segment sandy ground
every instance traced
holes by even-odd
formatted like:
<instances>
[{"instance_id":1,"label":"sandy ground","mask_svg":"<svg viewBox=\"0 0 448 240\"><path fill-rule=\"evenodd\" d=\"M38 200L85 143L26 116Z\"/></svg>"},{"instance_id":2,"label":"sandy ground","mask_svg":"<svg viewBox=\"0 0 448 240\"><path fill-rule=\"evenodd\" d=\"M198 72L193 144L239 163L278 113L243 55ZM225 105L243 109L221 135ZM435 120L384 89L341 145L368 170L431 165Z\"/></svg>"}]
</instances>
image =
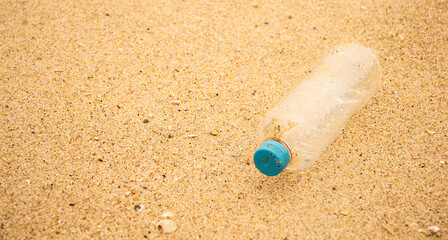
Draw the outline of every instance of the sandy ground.
<instances>
[{"instance_id":1,"label":"sandy ground","mask_svg":"<svg viewBox=\"0 0 448 240\"><path fill-rule=\"evenodd\" d=\"M99 1L1 0L0 6L0 239L72 239L140 239L145 238L202 239L448 239L448 1L298 1ZM252 155L257 146L257 126L264 113L312 70L314 65L333 47L344 42L358 42L376 50L383 68L383 87L360 112L351 118L344 131L313 166L302 171L285 172L275 177L264 176L253 166ZM165 218L169 218L178 225L172 235L162 234L155 224ZM173 217L161 217L165 212L171 212ZM431 225L439 228L439 232L430 231Z\"/></svg>"}]
</instances>

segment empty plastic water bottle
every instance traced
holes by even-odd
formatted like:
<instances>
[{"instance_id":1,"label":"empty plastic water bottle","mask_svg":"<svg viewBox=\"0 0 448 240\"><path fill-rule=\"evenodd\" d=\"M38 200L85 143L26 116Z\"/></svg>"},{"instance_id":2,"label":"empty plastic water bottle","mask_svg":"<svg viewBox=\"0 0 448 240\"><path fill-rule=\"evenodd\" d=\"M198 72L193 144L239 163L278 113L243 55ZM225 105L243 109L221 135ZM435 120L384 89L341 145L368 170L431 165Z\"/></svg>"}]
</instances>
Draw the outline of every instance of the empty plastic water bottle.
<instances>
[{"instance_id":1,"label":"empty plastic water bottle","mask_svg":"<svg viewBox=\"0 0 448 240\"><path fill-rule=\"evenodd\" d=\"M268 112L260 123L259 134L261 144L254 153L254 162L257 168L263 173L270 176L277 175L286 168L292 170L304 168L317 160L319 156L343 129L350 116L362 107L374 94L380 86L382 77L380 64L377 58L371 50L359 44L352 43L339 46L321 60L309 76L292 89L277 105Z\"/></svg>"}]
</instances>

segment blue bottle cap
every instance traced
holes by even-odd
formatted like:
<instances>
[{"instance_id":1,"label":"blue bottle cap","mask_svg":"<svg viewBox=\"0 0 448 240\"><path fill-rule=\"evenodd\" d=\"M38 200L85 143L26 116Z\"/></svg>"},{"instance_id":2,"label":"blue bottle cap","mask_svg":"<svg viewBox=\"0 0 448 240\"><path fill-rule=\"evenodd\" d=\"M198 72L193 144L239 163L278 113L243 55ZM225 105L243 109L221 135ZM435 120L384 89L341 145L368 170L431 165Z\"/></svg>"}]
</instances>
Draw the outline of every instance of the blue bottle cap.
<instances>
[{"instance_id":1,"label":"blue bottle cap","mask_svg":"<svg viewBox=\"0 0 448 240\"><path fill-rule=\"evenodd\" d=\"M254 163L258 170L264 174L269 176L273 176L277 175L288 165L290 158L288 151L282 144L276 141L272 140L267 140L260 145L257 149L254 154Z\"/></svg>"}]
</instances>

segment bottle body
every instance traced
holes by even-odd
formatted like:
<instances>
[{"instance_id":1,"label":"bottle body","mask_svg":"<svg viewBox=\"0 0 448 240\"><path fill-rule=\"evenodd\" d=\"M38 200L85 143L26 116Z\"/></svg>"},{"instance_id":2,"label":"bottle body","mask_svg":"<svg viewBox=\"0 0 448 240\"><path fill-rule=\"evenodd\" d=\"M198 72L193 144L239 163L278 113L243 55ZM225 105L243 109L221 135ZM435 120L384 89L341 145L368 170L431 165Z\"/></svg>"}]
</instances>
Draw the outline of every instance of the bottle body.
<instances>
[{"instance_id":1,"label":"bottle body","mask_svg":"<svg viewBox=\"0 0 448 240\"><path fill-rule=\"evenodd\" d=\"M286 168L292 170L306 167L316 161L327 146L331 144L344 127L349 118L364 105L371 98L381 85L381 69L379 61L371 50L359 44L349 43L338 47L321 60L309 76L297 85L274 107L268 112L260 123L259 132L260 142L269 139L279 139L281 143L289 148L290 154Z\"/></svg>"}]
</instances>

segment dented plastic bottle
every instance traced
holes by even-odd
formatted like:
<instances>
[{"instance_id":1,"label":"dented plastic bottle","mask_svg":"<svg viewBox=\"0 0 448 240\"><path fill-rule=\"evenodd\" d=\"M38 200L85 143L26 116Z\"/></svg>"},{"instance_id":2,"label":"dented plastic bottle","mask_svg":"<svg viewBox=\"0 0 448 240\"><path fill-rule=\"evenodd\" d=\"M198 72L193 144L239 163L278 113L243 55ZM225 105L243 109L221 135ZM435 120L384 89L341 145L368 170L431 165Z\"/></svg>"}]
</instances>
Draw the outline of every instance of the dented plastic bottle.
<instances>
[{"instance_id":1,"label":"dented plastic bottle","mask_svg":"<svg viewBox=\"0 0 448 240\"><path fill-rule=\"evenodd\" d=\"M378 59L371 50L359 44L352 43L339 46L321 60L309 76L297 85L274 107L268 112L260 123L259 134L261 144L254 153L254 162L257 168L263 173L270 176L277 175L286 168L292 170L304 168L316 161L327 146L331 144L344 127L350 117L364 105L371 98L381 85L381 67Z\"/></svg>"}]
</instances>

